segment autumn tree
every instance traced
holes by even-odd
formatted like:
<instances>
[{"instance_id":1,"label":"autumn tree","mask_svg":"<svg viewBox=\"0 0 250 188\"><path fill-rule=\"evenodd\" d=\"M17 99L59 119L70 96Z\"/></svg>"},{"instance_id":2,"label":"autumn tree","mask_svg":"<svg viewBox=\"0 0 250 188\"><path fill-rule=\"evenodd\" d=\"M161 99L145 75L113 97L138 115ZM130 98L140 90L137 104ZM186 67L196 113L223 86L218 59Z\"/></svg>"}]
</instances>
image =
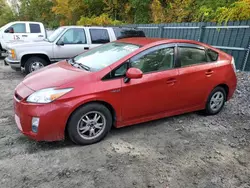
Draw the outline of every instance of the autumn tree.
<instances>
[{"instance_id":1,"label":"autumn tree","mask_svg":"<svg viewBox=\"0 0 250 188\"><path fill-rule=\"evenodd\" d=\"M55 14L60 16L60 25L69 25L76 24L76 23L80 18L82 14L86 11L87 7L83 2L82 0L74 0L74 2L73 2L70 0L55 0L55 3L52 9L52 10Z\"/></svg>"},{"instance_id":2,"label":"autumn tree","mask_svg":"<svg viewBox=\"0 0 250 188\"><path fill-rule=\"evenodd\" d=\"M153 0L151 5L152 21L155 23L161 23L165 21L165 14L164 9L160 1L158 0Z\"/></svg>"}]
</instances>

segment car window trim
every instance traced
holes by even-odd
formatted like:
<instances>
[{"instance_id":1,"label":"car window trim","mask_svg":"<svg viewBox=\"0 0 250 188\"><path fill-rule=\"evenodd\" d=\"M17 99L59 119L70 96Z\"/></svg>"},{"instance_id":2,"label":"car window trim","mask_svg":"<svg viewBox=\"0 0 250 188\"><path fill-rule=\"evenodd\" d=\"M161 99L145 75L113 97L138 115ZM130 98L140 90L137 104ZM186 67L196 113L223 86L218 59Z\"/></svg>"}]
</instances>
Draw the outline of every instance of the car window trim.
<instances>
[{"instance_id":1,"label":"car window trim","mask_svg":"<svg viewBox=\"0 0 250 188\"><path fill-rule=\"evenodd\" d=\"M190 67L194 66L201 65L209 63L208 61L207 61L199 63L186 66L181 67L183 66L181 66L180 57L179 48L183 47L192 48L198 49L200 50L204 50L205 52L206 60L208 60L207 57L207 55L206 48L200 45L195 44L183 43L178 43L176 44L177 50L177 57L176 68L181 68Z\"/></svg>"}]
</instances>

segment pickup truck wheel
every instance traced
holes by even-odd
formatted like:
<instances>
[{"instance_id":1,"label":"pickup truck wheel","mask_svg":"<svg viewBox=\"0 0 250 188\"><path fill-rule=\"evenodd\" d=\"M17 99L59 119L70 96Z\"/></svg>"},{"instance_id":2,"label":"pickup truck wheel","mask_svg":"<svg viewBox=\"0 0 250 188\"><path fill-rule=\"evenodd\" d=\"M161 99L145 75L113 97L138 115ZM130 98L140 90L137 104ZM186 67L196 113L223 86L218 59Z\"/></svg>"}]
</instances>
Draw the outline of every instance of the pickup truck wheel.
<instances>
[{"instance_id":1,"label":"pickup truck wheel","mask_svg":"<svg viewBox=\"0 0 250 188\"><path fill-rule=\"evenodd\" d=\"M24 66L25 70L25 73L28 74L35 71L40 69L48 65L48 63L43 59L39 57L32 57L30 58L26 61Z\"/></svg>"}]
</instances>

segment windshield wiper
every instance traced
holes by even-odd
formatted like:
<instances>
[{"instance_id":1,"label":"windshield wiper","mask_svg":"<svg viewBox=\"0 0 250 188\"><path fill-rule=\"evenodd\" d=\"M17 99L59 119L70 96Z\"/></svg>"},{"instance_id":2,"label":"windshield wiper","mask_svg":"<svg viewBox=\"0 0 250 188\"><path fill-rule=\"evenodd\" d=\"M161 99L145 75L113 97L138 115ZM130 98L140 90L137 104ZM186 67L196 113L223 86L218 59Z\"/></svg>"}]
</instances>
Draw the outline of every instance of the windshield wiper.
<instances>
[{"instance_id":1,"label":"windshield wiper","mask_svg":"<svg viewBox=\"0 0 250 188\"><path fill-rule=\"evenodd\" d=\"M83 69L89 71L90 71L90 67L87 66L80 63L75 62L74 58L71 58L67 60L71 65L77 68Z\"/></svg>"}]
</instances>

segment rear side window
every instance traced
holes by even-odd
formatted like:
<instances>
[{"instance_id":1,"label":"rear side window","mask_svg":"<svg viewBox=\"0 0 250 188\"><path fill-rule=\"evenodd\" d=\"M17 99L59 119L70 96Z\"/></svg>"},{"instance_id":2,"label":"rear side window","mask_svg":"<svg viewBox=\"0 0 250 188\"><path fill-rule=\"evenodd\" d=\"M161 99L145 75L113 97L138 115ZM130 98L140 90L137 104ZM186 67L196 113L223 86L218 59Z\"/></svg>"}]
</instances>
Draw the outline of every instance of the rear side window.
<instances>
[{"instance_id":1,"label":"rear side window","mask_svg":"<svg viewBox=\"0 0 250 188\"><path fill-rule=\"evenodd\" d=\"M179 47L179 58L181 65L181 67L190 66L195 64L199 64L205 62L207 62L206 54L205 50L196 48L188 47Z\"/></svg>"},{"instance_id":2,"label":"rear side window","mask_svg":"<svg viewBox=\"0 0 250 188\"><path fill-rule=\"evenodd\" d=\"M90 29L90 33L92 44L104 44L110 42L110 40L108 32L106 29Z\"/></svg>"},{"instance_id":3,"label":"rear side window","mask_svg":"<svg viewBox=\"0 0 250 188\"><path fill-rule=\"evenodd\" d=\"M207 56L208 62L210 62L217 61L218 57L218 53L210 49L207 49Z\"/></svg>"},{"instance_id":4,"label":"rear side window","mask_svg":"<svg viewBox=\"0 0 250 188\"><path fill-rule=\"evenodd\" d=\"M40 25L38 24L29 24L30 26L30 32L33 33L41 33Z\"/></svg>"}]
</instances>

